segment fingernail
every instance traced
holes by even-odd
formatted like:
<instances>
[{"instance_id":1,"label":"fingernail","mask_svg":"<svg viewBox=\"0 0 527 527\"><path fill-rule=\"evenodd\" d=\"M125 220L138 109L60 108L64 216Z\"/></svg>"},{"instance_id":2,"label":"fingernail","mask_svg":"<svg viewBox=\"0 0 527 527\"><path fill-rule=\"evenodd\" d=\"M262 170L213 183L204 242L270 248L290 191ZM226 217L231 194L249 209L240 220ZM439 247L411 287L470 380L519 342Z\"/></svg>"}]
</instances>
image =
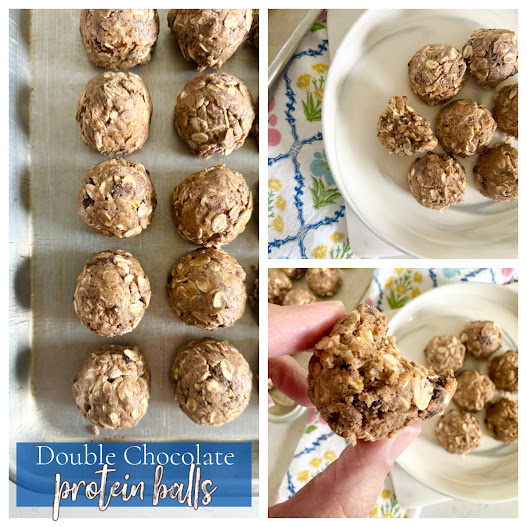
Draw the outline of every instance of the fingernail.
<instances>
[{"instance_id":1,"label":"fingernail","mask_svg":"<svg viewBox=\"0 0 527 527\"><path fill-rule=\"evenodd\" d=\"M398 433L396 437L394 438L387 455L389 464L393 464L398 457L408 448L419 435L421 431L421 426L416 420Z\"/></svg>"},{"instance_id":2,"label":"fingernail","mask_svg":"<svg viewBox=\"0 0 527 527\"><path fill-rule=\"evenodd\" d=\"M270 408L274 406L275 405L274 401L270 395L269 393L268 395L268 408Z\"/></svg>"}]
</instances>

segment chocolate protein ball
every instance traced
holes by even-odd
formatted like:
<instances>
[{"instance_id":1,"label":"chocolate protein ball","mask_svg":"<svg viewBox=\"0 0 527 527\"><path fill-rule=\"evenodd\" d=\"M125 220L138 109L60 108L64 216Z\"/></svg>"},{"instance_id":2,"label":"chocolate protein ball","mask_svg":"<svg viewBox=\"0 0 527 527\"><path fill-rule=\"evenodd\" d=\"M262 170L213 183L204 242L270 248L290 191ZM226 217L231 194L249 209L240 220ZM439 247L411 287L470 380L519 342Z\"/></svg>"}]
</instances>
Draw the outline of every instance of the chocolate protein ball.
<instances>
[{"instance_id":1,"label":"chocolate protein ball","mask_svg":"<svg viewBox=\"0 0 527 527\"><path fill-rule=\"evenodd\" d=\"M255 265L251 267L256 274L256 277L254 282L254 286L251 293L248 297L249 303L253 309L255 316L257 325L259 321L259 265Z\"/></svg>"},{"instance_id":2,"label":"chocolate protein ball","mask_svg":"<svg viewBox=\"0 0 527 527\"><path fill-rule=\"evenodd\" d=\"M482 410L492 399L495 388L494 384L488 376L483 374L476 370L465 370L457 376L457 389L452 399L460 409L472 412L476 412Z\"/></svg>"},{"instance_id":3,"label":"chocolate protein ball","mask_svg":"<svg viewBox=\"0 0 527 527\"><path fill-rule=\"evenodd\" d=\"M518 393L518 350L509 350L504 353L493 358L489 367L489 376L494 383L497 389L513 393Z\"/></svg>"},{"instance_id":4,"label":"chocolate protein ball","mask_svg":"<svg viewBox=\"0 0 527 527\"><path fill-rule=\"evenodd\" d=\"M310 292L304 289L294 288L287 292L282 302L282 306L293 305L302 305L315 303L317 300L315 296Z\"/></svg>"},{"instance_id":5,"label":"chocolate protein ball","mask_svg":"<svg viewBox=\"0 0 527 527\"><path fill-rule=\"evenodd\" d=\"M259 9L253 9L253 17L250 31L248 37L248 42L257 48L259 47Z\"/></svg>"},{"instance_id":6,"label":"chocolate protein ball","mask_svg":"<svg viewBox=\"0 0 527 527\"><path fill-rule=\"evenodd\" d=\"M485 423L490 434L494 439L510 444L518 442L518 401L513 401L506 398L500 398L488 407L485 419Z\"/></svg>"},{"instance_id":7,"label":"chocolate protein ball","mask_svg":"<svg viewBox=\"0 0 527 527\"><path fill-rule=\"evenodd\" d=\"M100 153L108 155L115 154L126 155L142 147L148 137L149 133L152 110L152 104L149 92L142 80L138 75L132 73L114 72L107 72L98 75L90 80L77 104L76 119L79 125L82 139Z\"/></svg>"},{"instance_id":8,"label":"chocolate protein ball","mask_svg":"<svg viewBox=\"0 0 527 527\"><path fill-rule=\"evenodd\" d=\"M407 176L407 183L411 193L420 205L432 209L441 210L462 202L465 196L466 182L465 169L451 156L444 154L437 154L430 152L425 156L414 161Z\"/></svg>"},{"instance_id":9,"label":"chocolate protein ball","mask_svg":"<svg viewBox=\"0 0 527 527\"><path fill-rule=\"evenodd\" d=\"M456 388L456 382L453 372L438 374L414 362L407 361L396 346L394 337L387 337L387 319L378 310L366 304L361 304L357 309L339 320L328 335L315 345L315 350L309 364L308 393L311 400L333 431L354 445L359 439L370 441L392 437L401 429L417 418L426 419L442 413L448 404Z\"/></svg>"},{"instance_id":10,"label":"chocolate protein ball","mask_svg":"<svg viewBox=\"0 0 527 527\"><path fill-rule=\"evenodd\" d=\"M170 377L174 387L174 397L181 409L191 420L200 425L219 426L238 417L247 407L251 395L252 383L252 373L247 362L239 351L229 341L207 337L192 341L179 348L170 373Z\"/></svg>"},{"instance_id":11,"label":"chocolate protein ball","mask_svg":"<svg viewBox=\"0 0 527 527\"><path fill-rule=\"evenodd\" d=\"M94 424L109 429L120 430L130 428L138 424L147 411L150 394L150 370L144 356L137 347L132 348L116 345L105 345L90 355L75 378L72 390L75 401L80 413Z\"/></svg>"},{"instance_id":12,"label":"chocolate protein ball","mask_svg":"<svg viewBox=\"0 0 527 527\"><path fill-rule=\"evenodd\" d=\"M466 348L466 351L477 359L486 360L496 351L501 347L502 341L502 333L499 327L493 321L470 321L465 324L462 332L460 338Z\"/></svg>"},{"instance_id":13,"label":"chocolate protein ball","mask_svg":"<svg viewBox=\"0 0 527 527\"><path fill-rule=\"evenodd\" d=\"M224 165L220 165L207 168L189 176L178 185L174 190L171 197L172 205L172 215L181 236L191 242L208 247L219 247L234 240L244 229L250 219L253 208L253 202L252 195L242 175L230 169Z\"/></svg>"},{"instance_id":14,"label":"chocolate protein ball","mask_svg":"<svg viewBox=\"0 0 527 527\"><path fill-rule=\"evenodd\" d=\"M518 139L518 83L514 84L508 85L502 88L495 97L495 104L492 113L497 125L497 127L508 135Z\"/></svg>"},{"instance_id":15,"label":"chocolate protein ball","mask_svg":"<svg viewBox=\"0 0 527 527\"><path fill-rule=\"evenodd\" d=\"M439 443L448 452L454 454L465 454L476 448L480 445L482 435L481 428L477 420L470 413L452 410L440 418L435 427L435 433Z\"/></svg>"},{"instance_id":16,"label":"chocolate protein ball","mask_svg":"<svg viewBox=\"0 0 527 527\"><path fill-rule=\"evenodd\" d=\"M518 72L518 40L516 35L513 31L505 29L482 29L475 30L463 48L463 54L472 75L479 84L485 88L494 88L508 78Z\"/></svg>"},{"instance_id":17,"label":"chocolate protein ball","mask_svg":"<svg viewBox=\"0 0 527 527\"><path fill-rule=\"evenodd\" d=\"M268 302L271 303L281 305L286 293L292 289L292 283L289 277L280 269L269 269L268 274Z\"/></svg>"},{"instance_id":18,"label":"chocolate protein ball","mask_svg":"<svg viewBox=\"0 0 527 527\"><path fill-rule=\"evenodd\" d=\"M159 17L156 9L82 9L80 20L80 30L87 54L91 61L98 66L111 69L128 69L140 64L149 62L158 37L159 29Z\"/></svg>"},{"instance_id":19,"label":"chocolate protein ball","mask_svg":"<svg viewBox=\"0 0 527 527\"><path fill-rule=\"evenodd\" d=\"M478 162L474 169L476 188L485 196L496 201L506 202L511 201L516 201L518 198L518 150L509 144L502 143L494 147L485 149L478 159Z\"/></svg>"},{"instance_id":20,"label":"chocolate protein ball","mask_svg":"<svg viewBox=\"0 0 527 527\"><path fill-rule=\"evenodd\" d=\"M73 302L75 311L83 325L91 331L103 336L110 337L122 335L131 331L139 324L149 304L151 296L150 283L140 264L130 253L120 250L108 250L97 253L93 253L77 279Z\"/></svg>"},{"instance_id":21,"label":"chocolate protein ball","mask_svg":"<svg viewBox=\"0 0 527 527\"><path fill-rule=\"evenodd\" d=\"M312 292L319 296L332 296L340 289L342 282L342 277L340 269L330 268L311 268L306 270L306 284Z\"/></svg>"},{"instance_id":22,"label":"chocolate protein ball","mask_svg":"<svg viewBox=\"0 0 527 527\"><path fill-rule=\"evenodd\" d=\"M208 67L219 69L235 52L240 45L247 37L250 31L253 17L251 9L171 9L168 14L168 24L173 37L177 40L182 54L187 61L193 60L197 65L196 71L202 71Z\"/></svg>"},{"instance_id":23,"label":"chocolate protein ball","mask_svg":"<svg viewBox=\"0 0 527 527\"><path fill-rule=\"evenodd\" d=\"M244 313L247 299L246 282L246 275L243 269L233 257L221 249L211 248L200 248L182 257L172 270L169 277L168 290L170 304L180 319L187 324L212 331L222 327L231 327Z\"/></svg>"},{"instance_id":24,"label":"chocolate protein ball","mask_svg":"<svg viewBox=\"0 0 527 527\"><path fill-rule=\"evenodd\" d=\"M280 270L284 272L291 280L298 280L302 278L306 273L306 269L304 268L281 268Z\"/></svg>"},{"instance_id":25,"label":"chocolate protein ball","mask_svg":"<svg viewBox=\"0 0 527 527\"><path fill-rule=\"evenodd\" d=\"M429 44L417 51L408 64L408 69L410 88L417 97L426 104L431 106L448 101L460 91L467 81L466 65L461 53L455 46L442 44Z\"/></svg>"},{"instance_id":26,"label":"chocolate protein ball","mask_svg":"<svg viewBox=\"0 0 527 527\"><path fill-rule=\"evenodd\" d=\"M108 237L128 238L139 234L150 224L157 201L156 194L148 173L140 163L125 160L120 159L108 159L90 168L85 174L83 178L77 200L77 210L80 216L88 225L101 234Z\"/></svg>"},{"instance_id":27,"label":"chocolate protein ball","mask_svg":"<svg viewBox=\"0 0 527 527\"><path fill-rule=\"evenodd\" d=\"M443 107L436 120L436 135L440 144L447 153L464 157L470 156L480 152L489 144L496 129L496 123L487 109L475 101L466 99L459 99Z\"/></svg>"},{"instance_id":28,"label":"chocolate protein ball","mask_svg":"<svg viewBox=\"0 0 527 527\"><path fill-rule=\"evenodd\" d=\"M432 368L437 372L457 371L463 366L465 355L465 347L457 336L447 335L441 335L433 338L427 345L424 351L428 366Z\"/></svg>"},{"instance_id":29,"label":"chocolate protein ball","mask_svg":"<svg viewBox=\"0 0 527 527\"><path fill-rule=\"evenodd\" d=\"M174 112L175 127L179 135L187 145L193 155L207 158L217 152L226 155L241 147L250 131L255 117L253 99L245 83L241 80L226 73L211 73L196 77L187 83L178 97Z\"/></svg>"},{"instance_id":30,"label":"chocolate protein ball","mask_svg":"<svg viewBox=\"0 0 527 527\"><path fill-rule=\"evenodd\" d=\"M424 152L433 149L437 144L437 139L433 134L429 121L417 114L415 110L407 104L407 97L393 96L389 101L379 119L377 129L377 136L379 140L387 149L390 154L411 155Z\"/></svg>"}]
</instances>

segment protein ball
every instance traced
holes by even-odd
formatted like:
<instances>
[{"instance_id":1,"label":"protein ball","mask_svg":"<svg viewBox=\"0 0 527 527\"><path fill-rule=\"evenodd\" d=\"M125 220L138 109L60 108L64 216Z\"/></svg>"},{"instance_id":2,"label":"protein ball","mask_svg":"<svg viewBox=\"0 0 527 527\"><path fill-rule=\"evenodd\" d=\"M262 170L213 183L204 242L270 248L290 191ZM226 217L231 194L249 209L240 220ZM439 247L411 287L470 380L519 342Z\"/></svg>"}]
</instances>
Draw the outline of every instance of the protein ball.
<instances>
[{"instance_id":1,"label":"protein ball","mask_svg":"<svg viewBox=\"0 0 527 527\"><path fill-rule=\"evenodd\" d=\"M282 306L293 305L302 305L315 303L317 301L315 296L307 290L303 289L298 289L294 288L287 292L282 302Z\"/></svg>"},{"instance_id":2,"label":"protein ball","mask_svg":"<svg viewBox=\"0 0 527 527\"><path fill-rule=\"evenodd\" d=\"M91 421L94 425L116 430L120 430L130 428L138 424L147 411L150 394L150 370L144 356L137 347L132 348L116 345L105 345L90 355L75 378L72 390L75 401L80 413Z\"/></svg>"},{"instance_id":3,"label":"protein ball","mask_svg":"<svg viewBox=\"0 0 527 527\"><path fill-rule=\"evenodd\" d=\"M477 359L486 360L496 351L501 347L502 341L502 333L499 327L493 321L470 321L465 324L462 332L460 338L466 347L466 351L472 355Z\"/></svg>"},{"instance_id":4,"label":"protein ball","mask_svg":"<svg viewBox=\"0 0 527 527\"><path fill-rule=\"evenodd\" d=\"M80 216L88 225L101 234L108 237L128 238L137 235L147 228L151 221L157 203L156 194L148 173L140 163L119 159L108 159L88 169L84 175L77 201L77 209Z\"/></svg>"},{"instance_id":5,"label":"protein ball","mask_svg":"<svg viewBox=\"0 0 527 527\"><path fill-rule=\"evenodd\" d=\"M518 350L509 350L498 356L494 357L490 363L489 370L489 376L494 383L497 389L512 393L518 393Z\"/></svg>"},{"instance_id":6,"label":"protein ball","mask_svg":"<svg viewBox=\"0 0 527 527\"><path fill-rule=\"evenodd\" d=\"M120 250L109 250L93 254L86 263L81 273L77 279L73 302L75 311L83 325L91 331L103 336L110 337L122 335L131 331L138 325L145 313L150 301L151 296L150 283L140 264L130 253Z\"/></svg>"},{"instance_id":7,"label":"protein ball","mask_svg":"<svg viewBox=\"0 0 527 527\"><path fill-rule=\"evenodd\" d=\"M437 139L433 133L429 122L424 118L417 114L413 108L407 105L407 97L394 96L389 101L379 119L377 129L377 136L379 140L387 149L390 154L411 155L424 152L433 149L437 144Z\"/></svg>"},{"instance_id":8,"label":"protein ball","mask_svg":"<svg viewBox=\"0 0 527 527\"><path fill-rule=\"evenodd\" d=\"M174 267L169 277L168 289L170 305L177 315L186 324L213 331L219 328L232 326L244 313L247 299L246 282L246 275L243 269L234 258L221 249L211 248L200 248L182 257Z\"/></svg>"},{"instance_id":9,"label":"protein ball","mask_svg":"<svg viewBox=\"0 0 527 527\"><path fill-rule=\"evenodd\" d=\"M502 88L495 97L495 104L492 112L498 128L510 136L512 136L518 139L518 83L514 84L508 85Z\"/></svg>"},{"instance_id":10,"label":"protein ball","mask_svg":"<svg viewBox=\"0 0 527 527\"><path fill-rule=\"evenodd\" d=\"M212 73L199 76L188 82L178 97L174 112L175 127L179 135L187 145L192 154L206 159L216 152L226 155L241 147L250 131L255 117L253 99L245 83L241 80L231 75L224 73Z\"/></svg>"},{"instance_id":11,"label":"protein ball","mask_svg":"<svg viewBox=\"0 0 527 527\"><path fill-rule=\"evenodd\" d=\"M510 444L518 442L518 401L513 401L506 398L500 398L488 407L485 419L485 423L490 434L494 439Z\"/></svg>"},{"instance_id":12,"label":"protein ball","mask_svg":"<svg viewBox=\"0 0 527 527\"><path fill-rule=\"evenodd\" d=\"M156 9L82 9L80 20L80 29L87 55L94 64L101 67L112 69L128 69L140 64L144 64L150 61L152 52L155 46L159 31L159 17Z\"/></svg>"},{"instance_id":13,"label":"protein ball","mask_svg":"<svg viewBox=\"0 0 527 527\"><path fill-rule=\"evenodd\" d=\"M478 162L474 169L476 188L485 196L496 201L504 202L515 201L518 199L518 150L507 143L503 143L491 148L485 149L478 160Z\"/></svg>"},{"instance_id":14,"label":"protein ball","mask_svg":"<svg viewBox=\"0 0 527 527\"><path fill-rule=\"evenodd\" d=\"M340 269L330 268L311 268L306 270L306 284L313 293L319 296L332 296L340 289L342 282L342 277Z\"/></svg>"},{"instance_id":15,"label":"protein ball","mask_svg":"<svg viewBox=\"0 0 527 527\"><path fill-rule=\"evenodd\" d=\"M394 337L387 336L387 321L385 316L374 308L362 303L358 308L338 321L328 335L315 345L314 353L309 362L308 387L309 397L331 429L355 446L358 439L370 441L392 437L401 429L418 418L427 419L444 412L457 386L453 373L438 374L414 362L407 361L396 346Z\"/></svg>"},{"instance_id":16,"label":"protein ball","mask_svg":"<svg viewBox=\"0 0 527 527\"><path fill-rule=\"evenodd\" d=\"M250 31L248 37L248 42L257 48L259 47L259 9L253 9L253 17Z\"/></svg>"},{"instance_id":17,"label":"protein ball","mask_svg":"<svg viewBox=\"0 0 527 527\"><path fill-rule=\"evenodd\" d=\"M302 278L306 273L306 269L304 268L281 268L280 270L284 272L291 280L298 280Z\"/></svg>"},{"instance_id":18,"label":"protein ball","mask_svg":"<svg viewBox=\"0 0 527 527\"><path fill-rule=\"evenodd\" d=\"M289 277L281 269L270 269L268 272L268 302L271 303L281 305L286 293L292 289L292 283Z\"/></svg>"},{"instance_id":19,"label":"protein ball","mask_svg":"<svg viewBox=\"0 0 527 527\"><path fill-rule=\"evenodd\" d=\"M436 121L436 135L440 144L447 153L464 157L470 156L480 152L489 144L496 129L496 123L487 109L475 101L466 99L460 99L450 103L441 110Z\"/></svg>"},{"instance_id":20,"label":"protein ball","mask_svg":"<svg viewBox=\"0 0 527 527\"><path fill-rule=\"evenodd\" d=\"M114 72L107 72L98 75L89 81L77 105L76 118L80 128L82 139L100 153L109 155L114 154L124 155L129 154L142 147L148 137L152 112L152 104L149 92L142 80L138 75L132 73Z\"/></svg>"},{"instance_id":21,"label":"protein ball","mask_svg":"<svg viewBox=\"0 0 527 527\"><path fill-rule=\"evenodd\" d=\"M452 410L440 418L435 428L435 433L439 443L447 452L454 454L465 454L476 448L480 445L482 435L481 428L477 420L470 413Z\"/></svg>"},{"instance_id":22,"label":"protein ball","mask_svg":"<svg viewBox=\"0 0 527 527\"><path fill-rule=\"evenodd\" d=\"M460 409L468 411L475 412L482 410L491 400L494 394L495 387L494 384L488 376L483 374L476 370L464 370L457 378L457 389L452 399Z\"/></svg>"},{"instance_id":23,"label":"protein ball","mask_svg":"<svg viewBox=\"0 0 527 527\"><path fill-rule=\"evenodd\" d=\"M246 39L251 28L252 20L252 9L171 9L168 14L168 24L173 37L177 40L182 54L187 61L193 60L197 65L196 71L202 71L208 67L219 69L235 52L242 42Z\"/></svg>"},{"instance_id":24,"label":"protein ball","mask_svg":"<svg viewBox=\"0 0 527 527\"><path fill-rule=\"evenodd\" d=\"M247 362L238 350L228 342L229 341L207 337L192 341L179 348L170 373L170 377L174 386L174 397L181 409L191 420L200 425L219 426L238 417L247 407L251 395L252 383L252 373Z\"/></svg>"},{"instance_id":25,"label":"protein ball","mask_svg":"<svg viewBox=\"0 0 527 527\"><path fill-rule=\"evenodd\" d=\"M437 372L457 371L463 366L465 355L465 347L458 337L450 335L441 335L433 338L427 345L424 351L428 366L432 368Z\"/></svg>"},{"instance_id":26,"label":"protein ball","mask_svg":"<svg viewBox=\"0 0 527 527\"><path fill-rule=\"evenodd\" d=\"M228 168L224 164L208 168L191 175L181 182L174 190L171 197L172 205L172 215L181 236L191 242L208 247L219 247L234 240L244 229L250 219L253 208L252 195L242 175Z\"/></svg>"},{"instance_id":27,"label":"protein ball","mask_svg":"<svg viewBox=\"0 0 527 527\"><path fill-rule=\"evenodd\" d=\"M427 153L427 155L414 161L407 176L407 183L411 193L420 205L432 209L441 210L462 202L465 196L466 182L465 169L453 158L444 154Z\"/></svg>"},{"instance_id":28,"label":"protein ball","mask_svg":"<svg viewBox=\"0 0 527 527\"><path fill-rule=\"evenodd\" d=\"M516 34L512 30L502 29L477 29L471 36L463 49L463 54L472 75L479 84L485 88L493 88L511 76L518 72L518 42Z\"/></svg>"},{"instance_id":29,"label":"protein ball","mask_svg":"<svg viewBox=\"0 0 527 527\"><path fill-rule=\"evenodd\" d=\"M467 81L466 65L461 53L455 46L441 44L429 44L417 51L408 64L408 69L410 88L419 99L430 106L448 101L460 91Z\"/></svg>"}]
</instances>

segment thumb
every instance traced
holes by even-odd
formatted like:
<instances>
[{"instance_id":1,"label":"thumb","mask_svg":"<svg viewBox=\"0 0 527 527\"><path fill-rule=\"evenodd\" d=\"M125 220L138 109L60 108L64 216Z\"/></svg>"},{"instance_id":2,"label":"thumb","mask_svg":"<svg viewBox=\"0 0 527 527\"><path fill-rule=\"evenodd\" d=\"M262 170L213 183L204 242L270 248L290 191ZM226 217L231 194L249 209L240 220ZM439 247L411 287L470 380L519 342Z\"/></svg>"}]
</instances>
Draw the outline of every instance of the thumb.
<instances>
[{"instance_id":1,"label":"thumb","mask_svg":"<svg viewBox=\"0 0 527 527\"><path fill-rule=\"evenodd\" d=\"M392 438L373 442L359 441L356 446L348 446L334 462L302 488L288 501L269 508L269 517L366 517L373 507L382 489L384 481L396 459L407 449L422 431L419 423L413 422Z\"/></svg>"}]
</instances>

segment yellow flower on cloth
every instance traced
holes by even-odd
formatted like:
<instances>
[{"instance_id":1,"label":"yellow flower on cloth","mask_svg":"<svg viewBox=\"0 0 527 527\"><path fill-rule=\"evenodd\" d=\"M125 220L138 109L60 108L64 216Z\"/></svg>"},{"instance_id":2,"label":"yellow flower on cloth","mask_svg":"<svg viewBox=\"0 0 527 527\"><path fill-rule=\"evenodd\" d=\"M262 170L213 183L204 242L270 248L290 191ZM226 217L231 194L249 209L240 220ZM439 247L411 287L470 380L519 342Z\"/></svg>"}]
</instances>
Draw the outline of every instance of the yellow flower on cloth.
<instances>
[{"instance_id":1,"label":"yellow flower on cloth","mask_svg":"<svg viewBox=\"0 0 527 527\"><path fill-rule=\"evenodd\" d=\"M324 453L324 457L327 461L331 462L335 460L337 456L335 452L333 450L329 450Z\"/></svg>"},{"instance_id":2,"label":"yellow flower on cloth","mask_svg":"<svg viewBox=\"0 0 527 527\"><path fill-rule=\"evenodd\" d=\"M274 179L269 179L268 184L269 188L273 191L276 192L280 192L278 191L282 190L282 186L281 182L277 179L273 178Z\"/></svg>"},{"instance_id":3,"label":"yellow flower on cloth","mask_svg":"<svg viewBox=\"0 0 527 527\"><path fill-rule=\"evenodd\" d=\"M322 459L320 458L314 458L308 463L315 468L316 468L322 463Z\"/></svg>"},{"instance_id":4,"label":"yellow flower on cloth","mask_svg":"<svg viewBox=\"0 0 527 527\"><path fill-rule=\"evenodd\" d=\"M305 91L309 91L312 77L310 74L304 74L299 77L297 81L297 86L301 89Z\"/></svg>"},{"instance_id":5,"label":"yellow flower on cloth","mask_svg":"<svg viewBox=\"0 0 527 527\"><path fill-rule=\"evenodd\" d=\"M303 470L297 475L297 479L302 482L307 482L309 479L310 475L308 470Z\"/></svg>"},{"instance_id":6,"label":"yellow flower on cloth","mask_svg":"<svg viewBox=\"0 0 527 527\"><path fill-rule=\"evenodd\" d=\"M421 274L417 271L416 271L413 278L416 283L421 283L423 278Z\"/></svg>"},{"instance_id":7,"label":"yellow flower on cloth","mask_svg":"<svg viewBox=\"0 0 527 527\"><path fill-rule=\"evenodd\" d=\"M318 101L322 101L322 98L324 90L321 86L314 91L315 97Z\"/></svg>"},{"instance_id":8,"label":"yellow flower on cloth","mask_svg":"<svg viewBox=\"0 0 527 527\"><path fill-rule=\"evenodd\" d=\"M412 292L411 297L413 298L415 298L422 293L421 292L419 289L420 288L415 288Z\"/></svg>"},{"instance_id":9,"label":"yellow flower on cloth","mask_svg":"<svg viewBox=\"0 0 527 527\"><path fill-rule=\"evenodd\" d=\"M322 74L328 70L329 68L329 66L325 64L319 63L317 63L311 68L315 71L320 74Z\"/></svg>"}]
</instances>

